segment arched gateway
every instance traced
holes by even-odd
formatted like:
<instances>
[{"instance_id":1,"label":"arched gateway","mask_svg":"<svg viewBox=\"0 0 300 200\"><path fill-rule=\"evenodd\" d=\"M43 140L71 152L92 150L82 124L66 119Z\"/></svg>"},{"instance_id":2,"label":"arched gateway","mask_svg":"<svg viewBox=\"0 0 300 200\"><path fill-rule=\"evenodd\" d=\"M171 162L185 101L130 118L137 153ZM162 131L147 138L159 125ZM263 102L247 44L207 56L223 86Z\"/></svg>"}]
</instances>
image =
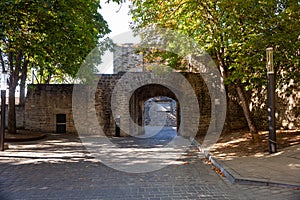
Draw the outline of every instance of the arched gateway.
<instances>
[{"instance_id":1,"label":"arched gateway","mask_svg":"<svg viewBox=\"0 0 300 200\"><path fill-rule=\"evenodd\" d=\"M111 98L111 103L112 117L121 119L120 127L124 135L131 135L135 136L144 134L143 118L144 104L145 101L152 97L161 96L168 97L175 100L179 106L178 113L179 118L178 134L183 136L192 137L197 133L199 122L200 113L199 110L199 102L195 91L189 81L181 73L170 73L160 74L153 72L142 73L126 73L118 80L113 90ZM197 86L197 83L193 84ZM210 104L210 101L206 103Z\"/></svg>"},{"instance_id":2,"label":"arched gateway","mask_svg":"<svg viewBox=\"0 0 300 200\"><path fill-rule=\"evenodd\" d=\"M130 99L129 105L130 105L129 109L130 115L133 121L141 127L148 125L158 125L162 126L165 125L172 126L176 125L177 134L179 133L180 121L180 105L176 95L168 88L162 85L156 84L148 84L150 85L145 85L135 90ZM155 106L162 103L168 103L169 109L164 111L160 110ZM168 119L168 115L175 116L176 123L169 124ZM154 105L146 105L145 103L151 99L153 99L156 98L156 100L153 100L155 104ZM166 114L165 118L159 116L159 112L161 112L161 115ZM156 119L161 121L156 121L156 123L153 123ZM139 134L144 134L144 129L143 131ZM175 101L174 105L171 103Z\"/></svg>"}]
</instances>

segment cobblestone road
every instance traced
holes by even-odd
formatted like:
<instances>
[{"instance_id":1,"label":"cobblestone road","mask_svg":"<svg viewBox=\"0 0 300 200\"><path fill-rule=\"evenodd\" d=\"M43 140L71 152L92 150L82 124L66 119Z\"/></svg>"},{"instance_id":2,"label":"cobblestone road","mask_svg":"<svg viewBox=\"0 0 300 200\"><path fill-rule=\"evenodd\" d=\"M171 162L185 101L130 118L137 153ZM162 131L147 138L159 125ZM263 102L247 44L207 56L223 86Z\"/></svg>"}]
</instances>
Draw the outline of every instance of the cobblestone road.
<instances>
[{"instance_id":1,"label":"cobblestone road","mask_svg":"<svg viewBox=\"0 0 300 200\"><path fill-rule=\"evenodd\" d=\"M129 173L118 171L108 167L95 159L89 157L86 150L75 136L49 135L49 137L41 141L37 142L17 144L10 144L10 150L0 153L0 200L29 199L128 199L132 200L139 199L161 200L168 199L281 199L300 199L300 191L287 188L260 186L249 186L233 185L226 180L215 173L210 166L201 161L202 155L197 152L195 147L191 146L184 156L179 159L177 163L168 166L160 170L146 173ZM132 137L125 139L116 139L115 142L121 144L126 144L137 143ZM170 139L170 135L166 134L148 141L152 145L154 140L162 140L166 141ZM143 145L137 148L152 148ZM142 142L139 138L138 143Z\"/></svg>"}]
</instances>

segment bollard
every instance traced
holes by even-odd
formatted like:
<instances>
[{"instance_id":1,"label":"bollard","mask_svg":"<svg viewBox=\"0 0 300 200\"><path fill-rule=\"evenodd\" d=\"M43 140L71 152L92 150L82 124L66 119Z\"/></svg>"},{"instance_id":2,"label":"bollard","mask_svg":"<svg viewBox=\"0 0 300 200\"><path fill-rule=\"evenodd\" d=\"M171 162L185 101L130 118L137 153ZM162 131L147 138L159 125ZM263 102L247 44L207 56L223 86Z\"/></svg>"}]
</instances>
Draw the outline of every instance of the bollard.
<instances>
[{"instance_id":1,"label":"bollard","mask_svg":"<svg viewBox=\"0 0 300 200\"><path fill-rule=\"evenodd\" d=\"M4 151L4 147L5 131L5 114L6 98L6 92L5 90L1 90L1 120L0 137L0 151Z\"/></svg>"},{"instance_id":2,"label":"bollard","mask_svg":"<svg viewBox=\"0 0 300 200\"><path fill-rule=\"evenodd\" d=\"M116 127L115 131L115 135L116 137L120 137L120 116L117 116L115 126Z\"/></svg>"}]
</instances>

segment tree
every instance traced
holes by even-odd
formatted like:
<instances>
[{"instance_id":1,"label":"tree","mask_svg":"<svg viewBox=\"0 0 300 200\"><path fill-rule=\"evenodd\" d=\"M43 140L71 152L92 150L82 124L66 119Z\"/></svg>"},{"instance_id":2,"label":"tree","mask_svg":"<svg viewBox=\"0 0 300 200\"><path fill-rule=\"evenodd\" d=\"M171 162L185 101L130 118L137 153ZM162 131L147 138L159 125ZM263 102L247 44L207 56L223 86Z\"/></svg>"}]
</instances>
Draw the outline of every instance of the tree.
<instances>
[{"instance_id":1,"label":"tree","mask_svg":"<svg viewBox=\"0 0 300 200\"><path fill-rule=\"evenodd\" d=\"M274 46L279 67L278 75L283 69L283 67L289 66L299 72L296 68L296 62L299 66L299 37L299 15L300 5L298 0L285 1L281 0L273 1L275 0L239 0L235 1L227 0L218 1L212 0L175 0L171 1L155 0L133 0L133 7L132 12L134 21L133 28L138 31L141 28L154 25L159 27L175 29L193 38L206 51L214 58L227 85L234 87L236 91L251 133L254 140L258 140L257 130L249 109L249 100L247 96L247 91L260 88L265 82L265 47Z\"/></svg>"},{"instance_id":2,"label":"tree","mask_svg":"<svg viewBox=\"0 0 300 200\"><path fill-rule=\"evenodd\" d=\"M107 24L98 11L100 7L99 1L95 0L63 0L59 1L55 0L6 0L0 2L0 55L2 68L9 71L9 121L8 128L10 133L16 133L15 96L15 90L22 76L21 85L24 84L24 77L29 66L33 66L38 69L41 73L57 74L67 74L71 76L75 76L77 71L86 55L98 44L99 38L103 38L109 31ZM114 1L120 3L121 0Z\"/></svg>"}]
</instances>

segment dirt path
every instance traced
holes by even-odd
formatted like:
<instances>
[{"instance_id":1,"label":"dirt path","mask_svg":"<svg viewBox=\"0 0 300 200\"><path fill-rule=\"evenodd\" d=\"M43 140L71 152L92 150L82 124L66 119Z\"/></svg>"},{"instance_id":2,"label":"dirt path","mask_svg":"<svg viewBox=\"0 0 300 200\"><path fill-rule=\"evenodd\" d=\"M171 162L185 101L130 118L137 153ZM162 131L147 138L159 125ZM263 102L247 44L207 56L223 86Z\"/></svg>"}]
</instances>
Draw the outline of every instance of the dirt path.
<instances>
[{"instance_id":1,"label":"dirt path","mask_svg":"<svg viewBox=\"0 0 300 200\"><path fill-rule=\"evenodd\" d=\"M218 141L209 151L217 158L222 159L222 158L255 156L259 157L268 154L268 131L263 131L259 132L260 138L260 143L256 144L251 141L251 136L249 132L244 130L239 130L241 131L237 131L230 133L222 134ZM300 130L278 130L276 136L277 134L277 146L279 152L281 149L298 144L300 144ZM200 144L203 138L197 137L196 139Z\"/></svg>"}]
</instances>

